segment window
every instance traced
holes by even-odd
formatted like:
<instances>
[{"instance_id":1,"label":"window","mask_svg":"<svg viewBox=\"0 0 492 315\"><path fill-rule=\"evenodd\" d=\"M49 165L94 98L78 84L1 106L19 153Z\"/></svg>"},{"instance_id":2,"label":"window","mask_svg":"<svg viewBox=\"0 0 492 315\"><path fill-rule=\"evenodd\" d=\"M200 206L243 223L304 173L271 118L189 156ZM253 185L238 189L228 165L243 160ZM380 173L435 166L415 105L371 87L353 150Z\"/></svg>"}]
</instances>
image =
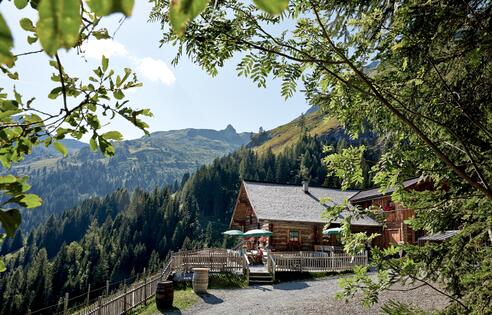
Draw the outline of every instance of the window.
<instances>
[{"instance_id":1,"label":"window","mask_svg":"<svg viewBox=\"0 0 492 315\"><path fill-rule=\"evenodd\" d=\"M300 240L299 233L300 232L296 230L293 230L289 231L289 242L299 242Z\"/></svg>"}]
</instances>

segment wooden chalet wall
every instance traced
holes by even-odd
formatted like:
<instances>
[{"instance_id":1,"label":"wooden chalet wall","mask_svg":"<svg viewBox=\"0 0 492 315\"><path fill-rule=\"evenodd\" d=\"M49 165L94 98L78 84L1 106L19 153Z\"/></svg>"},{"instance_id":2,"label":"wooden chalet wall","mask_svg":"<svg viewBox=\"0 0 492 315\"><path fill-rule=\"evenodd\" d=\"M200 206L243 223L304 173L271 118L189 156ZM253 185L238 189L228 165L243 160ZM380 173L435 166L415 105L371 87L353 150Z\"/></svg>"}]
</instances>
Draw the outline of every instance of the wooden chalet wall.
<instances>
[{"instance_id":1,"label":"wooden chalet wall","mask_svg":"<svg viewBox=\"0 0 492 315\"><path fill-rule=\"evenodd\" d=\"M384 211L385 217L385 225L382 244L385 247L402 242L414 244L417 240L415 233L404 221L415 216L415 214L413 210L404 207L398 203L394 203L392 208L387 206L391 204L391 196L382 196L377 198L357 203L353 203L365 207L374 206L389 209L389 210Z\"/></svg>"},{"instance_id":2,"label":"wooden chalet wall","mask_svg":"<svg viewBox=\"0 0 492 315\"><path fill-rule=\"evenodd\" d=\"M250 203L243 185L242 183L236 202L236 205L231 219L230 228L233 229L237 229L245 232L252 229L256 229L260 227L258 221L258 219Z\"/></svg>"},{"instance_id":3,"label":"wooden chalet wall","mask_svg":"<svg viewBox=\"0 0 492 315\"><path fill-rule=\"evenodd\" d=\"M314 245L327 244L334 241L335 236L331 236L331 240L327 236L323 237L322 233L325 223L315 223L291 221L264 220L260 219L260 225L262 229L270 230L273 234L270 238L270 245L273 250L278 251L289 251L296 250L310 251L314 250ZM364 232L369 234L376 233L382 234L381 227L375 226L352 226L351 230L353 233ZM299 243L289 242L289 231L299 231ZM383 246L383 237L379 236L373 242L372 246Z\"/></svg>"},{"instance_id":4,"label":"wooden chalet wall","mask_svg":"<svg viewBox=\"0 0 492 315\"><path fill-rule=\"evenodd\" d=\"M311 251L314 249L314 245L321 244L322 240L322 234L323 224L288 221L279 221L259 220L263 229L267 229L273 233L270 239L270 247L276 251L289 251L293 250L298 251L298 250ZM299 242L289 242L289 231L299 231Z\"/></svg>"}]
</instances>

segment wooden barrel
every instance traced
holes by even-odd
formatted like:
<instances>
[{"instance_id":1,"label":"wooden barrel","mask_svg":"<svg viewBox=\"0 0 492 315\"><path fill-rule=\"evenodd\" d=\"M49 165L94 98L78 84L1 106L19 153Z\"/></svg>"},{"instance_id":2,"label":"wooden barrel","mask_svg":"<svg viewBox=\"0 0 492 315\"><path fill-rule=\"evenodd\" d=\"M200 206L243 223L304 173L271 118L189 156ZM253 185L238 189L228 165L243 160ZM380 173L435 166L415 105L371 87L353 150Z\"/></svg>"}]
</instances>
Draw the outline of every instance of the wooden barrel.
<instances>
[{"instance_id":1,"label":"wooden barrel","mask_svg":"<svg viewBox=\"0 0 492 315\"><path fill-rule=\"evenodd\" d=\"M206 293L207 291L209 279L209 269L207 268L193 268L193 278L192 282L193 290L196 293Z\"/></svg>"},{"instance_id":2,"label":"wooden barrel","mask_svg":"<svg viewBox=\"0 0 492 315\"><path fill-rule=\"evenodd\" d=\"M164 282L159 282L157 283L156 292L156 305L158 310L162 312L172 307L174 295L173 281L162 281Z\"/></svg>"}]
</instances>

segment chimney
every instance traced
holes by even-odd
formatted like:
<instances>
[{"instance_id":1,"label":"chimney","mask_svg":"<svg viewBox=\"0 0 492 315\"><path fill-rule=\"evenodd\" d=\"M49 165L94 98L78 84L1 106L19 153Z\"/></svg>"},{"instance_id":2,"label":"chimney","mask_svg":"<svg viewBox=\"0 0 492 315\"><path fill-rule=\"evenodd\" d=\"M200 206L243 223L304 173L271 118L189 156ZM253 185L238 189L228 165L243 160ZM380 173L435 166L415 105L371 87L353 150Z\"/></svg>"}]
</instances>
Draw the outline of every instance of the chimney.
<instances>
[{"instance_id":1,"label":"chimney","mask_svg":"<svg viewBox=\"0 0 492 315\"><path fill-rule=\"evenodd\" d=\"M306 179L305 181L302 181L302 189L304 193L308 194L309 192L309 183Z\"/></svg>"}]
</instances>

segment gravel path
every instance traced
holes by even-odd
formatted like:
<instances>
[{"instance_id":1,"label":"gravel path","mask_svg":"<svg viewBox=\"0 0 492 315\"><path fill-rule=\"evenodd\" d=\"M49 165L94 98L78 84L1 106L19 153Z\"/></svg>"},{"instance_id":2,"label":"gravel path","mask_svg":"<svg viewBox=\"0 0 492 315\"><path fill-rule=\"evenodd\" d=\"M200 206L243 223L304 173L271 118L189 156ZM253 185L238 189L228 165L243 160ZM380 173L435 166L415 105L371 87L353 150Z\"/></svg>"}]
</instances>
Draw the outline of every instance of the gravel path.
<instances>
[{"instance_id":1,"label":"gravel path","mask_svg":"<svg viewBox=\"0 0 492 315\"><path fill-rule=\"evenodd\" d=\"M339 277L331 277L315 280L297 281L281 283L276 285L255 286L244 289L226 290L209 290L209 294L201 296L200 302L182 313L185 314L270 314L342 314L346 315L367 314L379 314L381 306L390 299L413 303L425 309L435 309L444 307L447 303L446 298L427 287L405 292L397 291L386 292L380 296L380 302L371 308L364 308L356 299L347 304L343 301L334 299L336 292L340 290L338 284Z\"/></svg>"}]
</instances>

